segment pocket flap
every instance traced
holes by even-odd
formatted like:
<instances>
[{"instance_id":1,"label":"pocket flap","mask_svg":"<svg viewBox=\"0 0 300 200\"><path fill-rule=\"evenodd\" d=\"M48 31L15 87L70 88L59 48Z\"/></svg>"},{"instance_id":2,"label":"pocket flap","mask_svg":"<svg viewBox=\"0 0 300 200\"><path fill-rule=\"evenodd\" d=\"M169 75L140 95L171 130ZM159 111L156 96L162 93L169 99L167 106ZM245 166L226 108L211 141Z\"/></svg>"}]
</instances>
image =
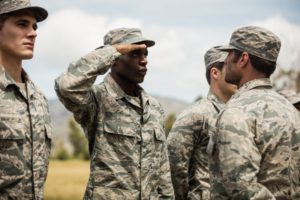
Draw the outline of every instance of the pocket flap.
<instances>
[{"instance_id":1,"label":"pocket flap","mask_svg":"<svg viewBox=\"0 0 300 200\"><path fill-rule=\"evenodd\" d=\"M20 122L11 120L6 120L1 119L0 124L0 139L5 140L5 139L10 140L18 140L25 139L24 129L23 131L22 129L22 125L21 127Z\"/></svg>"},{"instance_id":2,"label":"pocket flap","mask_svg":"<svg viewBox=\"0 0 300 200\"><path fill-rule=\"evenodd\" d=\"M138 132L138 128L136 128L134 124L131 123L123 124L125 122L119 122L109 121L104 123L104 131L108 133L121 135L133 137L139 137Z\"/></svg>"}]
</instances>

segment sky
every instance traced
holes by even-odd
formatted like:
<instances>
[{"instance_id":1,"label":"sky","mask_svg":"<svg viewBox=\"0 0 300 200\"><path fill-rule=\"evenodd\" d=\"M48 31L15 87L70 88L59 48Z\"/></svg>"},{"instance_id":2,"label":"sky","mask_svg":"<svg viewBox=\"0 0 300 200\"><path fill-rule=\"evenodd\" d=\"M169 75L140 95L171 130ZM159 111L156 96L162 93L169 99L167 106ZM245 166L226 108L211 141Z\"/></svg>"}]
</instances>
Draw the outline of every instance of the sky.
<instances>
[{"instance_id":1,"label":"sky","mask_svg":"<svg viewBox=\"0 0 300 200\"><path fill-rule=\"evenodd\" d=\"M282 44L277 64L288 69L294 68L300 70L300 0L294 0L184 0L155 0L149 1L127 0L31 0L31 4L42 6L48 10L49 15L46 20L38 24L36 44L33 59L24 62L23 66L33 80L42 90L49 99L57 99L54 89L54 80L62 73L66 71L69 63L77 60L103 43L103 37L110 29L122 27L136 27L141 29L144 36L155 41L156 45L148 49L149 53L148 60L148 70L145 80L141 85L149 94L154 95L173 98L187 102L193 102L199 95L206 96L209 89L205 76L204 54L211 47L228 43L232 32L239 27L251 25L259 26L269 29L280 37ZM97 78L96 84L103 80L103 76Z\"/></svg>"}]
</instances>

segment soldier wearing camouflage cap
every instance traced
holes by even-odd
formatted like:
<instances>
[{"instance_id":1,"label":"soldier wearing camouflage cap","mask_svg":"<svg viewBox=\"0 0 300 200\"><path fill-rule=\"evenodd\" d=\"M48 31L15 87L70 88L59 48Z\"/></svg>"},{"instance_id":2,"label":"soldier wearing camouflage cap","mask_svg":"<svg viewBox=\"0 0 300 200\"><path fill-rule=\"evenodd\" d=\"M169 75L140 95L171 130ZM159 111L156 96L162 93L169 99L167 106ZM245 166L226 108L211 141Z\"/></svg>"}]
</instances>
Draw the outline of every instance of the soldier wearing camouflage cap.
<instances>
[{"instance_id":1,"label":"soldier wearing camouflage cap","mask_svg":"<svg viewBox=\"0 0 300 200\"><path fill-rule=\"evenodd\" d=\"M272 89L269 77L275 69L277 59L281 44L279 38L273 33L263 28L254 26L248 26L240 28L233 32L228 47L219 48L228 52L228 56L226 60L227 68L225 78L227 82L238 85L238 89L228 102L224 110L220 112L217 122L217 130L212 134L208 150L211 159L210 164L210 168L212 176L211 195L212 199L299 199L299 164L300 118L299 113L294 112L294 108L287 100Z\"/></svg>"},{"instance_id":2,"label":"soldier wearing camouflage cap","mask_svg":"<svg viewBox=\"0 0 300 200\"><path fill-rule=\"evenodd\" d=\"M295 108L299 111L300 111L300 93L297 94L295 91L286 89L285 90L281 90L277 92L280 94L290 101L290 103L294 105Z\"/></svg>"},{"instance_id":3,"label":"soldier wearing camouflage cap","mask_svg":"<svg viewBox=\"0 0 300 200\"><path fill-rule=\"evenodd\" d=\"M48 102L43 94L29 78L23 68L22 61L33 58L33 52L35 44L37 23L47 18L47 12L44 8L33 6L32 7L29 0L0 0L0 199L43 199L44 193L44 184L46 179L50 152L51 140L51 132L50 117L48 109Z\"/></svg>"},{"instance_id":4,"label":"soldier wearing camouflage cap","mask_svg":"<svg viewBox=\"0 0 300 200\"><path fill-rule=\"evenodd\" d=\"M68 71L56 79L55 89L60 99L67 108L74 113L75 120L82 126L88 139L91 158L91 173L85 194L84 199L104 199L108 200L127 199L145 200L150 199L174 199L174 194L171 179L165 134L163 128L163 111L157 100L147 94L139 85L143 81L147 71L147 63L148 47L155 45L154 41L144 38L139 28L119 28L109 31L104 38L104 45L91 52L77 61L70 64ZM110 68L110 72L101 84L94 85L97 76L105 74Z\"/></svg>"},{"instance_id":5,"label":"soldier wearing camouflage cap","mask_svg":"<svg viewBox=\"0 0 300 200\"><path fill-rule=\"evenodd\" d=\"M210 182L208 166L208 156L206 150L208 144L210 132L212 132L215 127L217 116L220 111L236 89L236 86L231 84L226 83L224 79L226 67L224 63L227 56L227 52L223 52L217 49L220 45L212 48L205 53L204 58L206 69L206 77L210 88L207 97L196 102L183 111L177 118L168 136L168 145L172 179L175 193L176 199L181 200L185 199L204 200L210 199Z\"/></svg>"}]
</instances>

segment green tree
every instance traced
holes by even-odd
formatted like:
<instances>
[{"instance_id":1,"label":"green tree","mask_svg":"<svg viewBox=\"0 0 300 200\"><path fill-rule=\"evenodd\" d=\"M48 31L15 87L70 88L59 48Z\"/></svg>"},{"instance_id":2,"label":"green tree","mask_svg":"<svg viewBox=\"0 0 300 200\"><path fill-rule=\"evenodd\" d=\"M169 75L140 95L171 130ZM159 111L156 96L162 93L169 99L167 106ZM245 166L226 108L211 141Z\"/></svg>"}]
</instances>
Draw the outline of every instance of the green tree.
<instances>
[{"instance_id":1,"label":"green tree","mask_svg":"<svg viewBox=\"0 0 300 200\"><path fill-rule=\"evenodd\" d=\"M166 117L165 122L165 132L167 137L172 127L174 122L175 122L176 118L176 114L175 113L171 113Z\"/></svg>"},{"instance_id":2,"label":"green tree","mask_svg":"<svg viewBox=\"0 0 300 200\"><path fill-rule=\"evenodd\" d=\"M55 151L53 158L55 159L62 160L67 160L71 158L71 155L70 154L64 145L64 143L60 141L59 141L56 146Z\"/></svg>"},{"instance_id":3,"label":"green tree","mask_svg":"<svg viewBox=\"0 0 300 200\"><path fill-rule=\"evenodd\" d=\"M74 158L85 159L89 159L89 155L88 148L87 139L86 139L82 130L80 126L75 121L72 117L69 121L69 140L73 147L73 154Z\"/></svg>"}]
</instances>

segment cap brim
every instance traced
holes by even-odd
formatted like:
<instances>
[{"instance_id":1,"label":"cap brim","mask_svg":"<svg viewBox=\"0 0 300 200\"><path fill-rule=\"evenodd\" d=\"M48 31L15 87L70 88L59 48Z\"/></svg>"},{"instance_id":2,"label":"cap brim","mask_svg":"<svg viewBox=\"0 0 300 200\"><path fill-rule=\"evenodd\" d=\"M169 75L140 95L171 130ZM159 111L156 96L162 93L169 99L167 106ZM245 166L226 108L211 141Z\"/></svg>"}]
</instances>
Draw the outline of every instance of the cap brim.
<instances>
[{"instance_id":1,"label":"cap brim","mask_svg":"<svg viewBox=\"0 0 300 200\"><path fill-rule=\"evenodd\" d=\"M155 45L155 42L152 40L151 40L141 37L137 38L135 38L121 42L122 43L115 43L116 45L121 44L144 44L148 47L151 47ZM95 48L98 49L103 47L103 46L102 44L102 46ZM112 45L114 45L113 43Z\"/></svg>"},{"instance_id":2,"label":"cap brim","mask_svg":"<svg viewBox=\"0 0 300 200\"><path fill-rule=\"evenodd\" d=\"M224 45L220 47L216 48L219 50L224 51L236 50L240 50L239 49L229 44L228 45Z\"/></svg>"},{"instance_id":3,"label":"cap brim","mask_svg":"<svg viewBox=\"0 0 300 200\"><path fill-rule=\"evenodd\" d=\"M139 38L134 38L128 41L126 41L122 44L144 44L148 47L151 47L155 45L155 42L151 40L141 37Z\"/></svg>"},{"instance_id":4,"label":"cap brim","mask_svg":"<svg viewBox=\"0 0 300 200\"><path fill-rule=\"evenodd\" d=\"M48 17L48 13L47 10L43 9L45 8L35 6L31 6L33 7L23 8L26 9L31 10L33 13L38 23L39 22L40 22L44 20Z\"/></svg>"}]
</instances>

